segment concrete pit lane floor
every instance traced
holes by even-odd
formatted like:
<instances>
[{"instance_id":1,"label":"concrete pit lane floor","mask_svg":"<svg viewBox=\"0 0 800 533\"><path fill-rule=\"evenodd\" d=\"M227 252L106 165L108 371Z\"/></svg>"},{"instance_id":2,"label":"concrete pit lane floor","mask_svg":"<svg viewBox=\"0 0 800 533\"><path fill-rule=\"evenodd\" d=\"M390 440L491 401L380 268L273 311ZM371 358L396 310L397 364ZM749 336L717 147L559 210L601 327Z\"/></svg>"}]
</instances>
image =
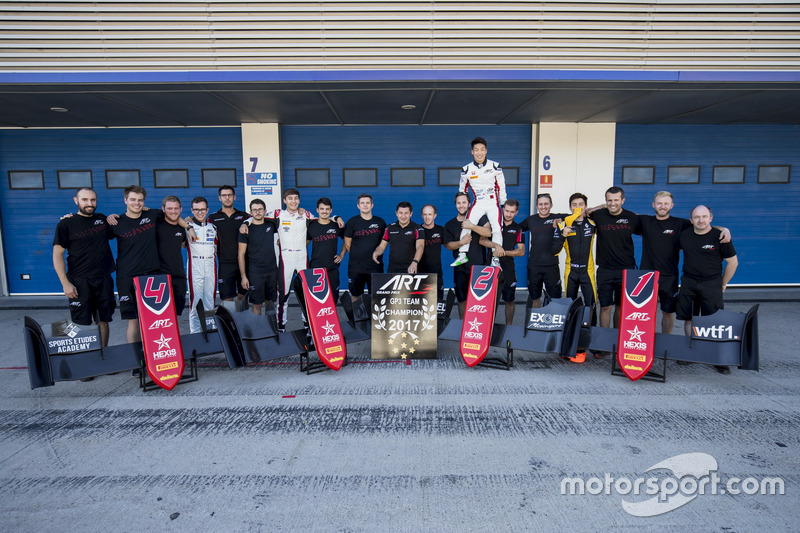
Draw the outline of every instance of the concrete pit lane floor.
<instances>
[{"instance_id":1,"label":"concrete pit lane floor","mask_svg":"<svg viewBox=\"0 0 800 533\"><path fill-rule=\"evenodd\" d=\"M300 372L297 357L230 371L222 355L201 359L200 381L144 394L129 373L98 377L90 382L58 382L52 387L30 390L22 334L23 314L47 324L68 317L63 298L51 307L20 299L0 307L0 396L0 532L90 531L572 531L796 531L800 520L800 364L798 340L800 305L795 301L765 301L759 311L761 372L737 370L722 376L710 366L669 364L666 384L610 376L610 358L575 364L548 355L518 351L512 371L465 367L453 342L439 341L439 359L407 362L372 362L369 342L349 346L350 366L309 376ZM111 326L111 344L124 342L124 324L117 314ZM727 310L744 312L759 298L728 303ZM290 308L290 327L299 327L299 308ZM785 494L760 494L761 486L779 491L778 478ZM523 305L517 306L516 323L522 324ZM720 478L712 494L712 474ZM186 311L180 327L188 332ZM648 482L658 490L648 494Z\"/></svg>"}]
</instances>

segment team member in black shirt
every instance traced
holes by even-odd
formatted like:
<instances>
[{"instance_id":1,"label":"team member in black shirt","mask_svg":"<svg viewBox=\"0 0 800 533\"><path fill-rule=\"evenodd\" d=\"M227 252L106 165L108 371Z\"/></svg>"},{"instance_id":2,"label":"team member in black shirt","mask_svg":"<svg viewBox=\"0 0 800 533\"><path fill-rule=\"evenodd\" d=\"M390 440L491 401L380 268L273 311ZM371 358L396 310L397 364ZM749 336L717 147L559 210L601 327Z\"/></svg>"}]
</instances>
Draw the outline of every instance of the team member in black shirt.
<instances>
[{"instance_id":1,"label":"team member in black shirt","mask_svg":"<svg viewBox=\"0 0 800 533\"><path fill-rule=\"evenodd\" d=\"M434 223L437 215L437 208L431 204L427 204L422 207L421 212L423 220L422 229L424 234L425 246L418 267L418 272L423 273L430 273L437 274L437 295L439 301L443 300L443 273L441 259L441 249L443 241L444 228Z\"/></svg>"},{"instance_id":2,"label":"team member in black shirt","mask_svg":"<svg viewBox=\"0 0 800 533\"><path fill-rule=\"evenodd\" d=\"M147 193L145 189L137 185L133 185L124 189L124 198L127 211L122 215L111 214L107 219L111 235L117 238L117 291L119 295L121 317L128 320L126 335L127 343L141 342L138 320L138 315L133 278L139 276L159 273L160 264L157 240L156 222L159 217L163 218L164 214L161 210L144 210L144 202ZM177 223L184 229L188 227L187 223L178 217ZM190 231L189 238L195 239L194 232Z\"/></svg>"},{"instance_id":3,"label":"team member in black shirt","mask_svg":"<svg viewBox=\"0 0 800 533\"><path fill-rule=\"evenodd\" d=\"M265 300L268 306L274 301L277 295L277 262L275 252L275 236L277 231L275 219L265 219L266 208L265 203L259 199L255 199L250 202L251 214L253 218L246 233L238 233L238 264L240 272L242 287L249 292L249 299L252 304L252 312L257 315L261 314Z\"/></svg>"},{"instance_id":4,"label":"team member in black shirt","mask_svg":"<svg viewBox=\"0 0 800 533\"><path fill-rule=\"evenodd\" d=\"M107 346L109 335L108 323L112 321L116 305L111 274L115 268L111 251L108 242L108 227L105 216L96 212L97 196L93 189L86 187L77 190L73 199L78 207L77 215L64 218L57 224L53 244L53 261L55 270L62 284L65 296L69 298L71 320L80 325L91 325L93 319L98 325L102 346ZM69 252L65 263L64 251Z\"/></svg>"},{"instance_id":5,"label":"team member in black shirt","mask_svg":"<svg viewBox=\"0 0 800 533\"><path fill-rule=\"evenodd\" d=\"M240 271L238 263L238 256L239 228L244 221L249 218L248 214L233 207L236 197L234 188L229 185L224 185L218 189L221 206L220 210L208 216L208 221L214 224L217 228L218 248L218 270L219 296L223 305L233 311L237 310L233 299L238 293L238 300L241 301L246 291L241 285Z\"/></svg>"},{"instance_id":6,"label":"team member in black shirt","mask_svg":"<svg viewBox=\"0 0 800 533\"><path fill-rule=\"evenodd\" d=\"M597 290L600 307L600 327L617 327L619 323L623 270L636 268L632 235L639 229L639 216L622 207L625 201L624 190L619 187L611 187L605 192L606 208L594 210L589 214L597 227ZM611 307L616 305L613 326L611 320ZM602 352L594 355L602 357Z\"/></svg>"},{"instance_id":7,"label":"team member in black shirt","mask_svg":"<svg viewBox=\"0 0 800 533\"><path fill-rule=\"evenodd\" d=\"M446 223L444 227L444 235L443 239L445 248L452 251L454 259L459 256L459 248L463 245L469 245L467 252L468 262L454 267L454 287L459 310L459 316L463 318L465 310L471 270L473 266L485 265L484 247L479 244L480 237L488 237L493 234L488 219L484 216L479 220L477 225L470 222L466 215L470 207L469 197L466 193L458 192L455 197L457 216ZM472 230L462 238L462 229Z\"/></svg>"},{"instance_id":8,"label":"team member in black shirt","mask_svg":"<svg viewBox=\"0 0 800 533\"><path fill-rule=\"evenodd\" d=\"M551 214L552 200L548 193L537 194L537 213L529 216L520 223L522 230L530 232L528 267L528 286L529 296L532 301L532 307L540 307L543 288L551 298L560 298L562 294L562 288L558 263L558 254L563 244L559 237L559 233L554 222L566 218L566 214Z\"/></svg>"},{"instance_id":9,"label":"team member in black shirt","mask_svg":"<svg viewBox=\"0 0 800 533\"><path fill-rule=\"evenodd\" d=\"M185 306L187 287L187 280L182 251L186 246L186 232L178 224L182 209L181 201L176 196L170 195L164 198L162 202L163 217L159 217L156 221L157 240L161 274L170 274L173 293L173 298L176 314L181 315Z\"/></svg>"},{"instance_id":10,"label":"team member in black shirt","mask_svg":"<svg viewBox=\"0 0 800 533\"><path fill-rule=\"evenodd\" d=\"M680 246L683 251L683 273L677 305L677 318L684 321L684 330L687 336L692 335L692 315L706 316L724 308L723 294L738 266L738 259L732 243L720 243L720 230L712 227L713 214L708 207L700 205L693 209L691 213L692 228L684 230L680 236ZM717 367L721 373L729 373L728 367Z\"/></svg>"},{"instance_id":11,"label":"team member in black shirt","mask_svg":"<svg viewBox=\"0 0 800 533\"><path fill-rule=\"evenodd\" d=\"M339 265L345 254L344 246L340 255L338 251L338 241L343 235L343 229L331 220L332 204L330 198L322 197L317 202L317 212L320 218L308 221L307 232L307 243L313 244L308 268L326 268L329 286L334 298L334 302L338 301L339 289Z\"/></svg>"},{"instance_id":12,"label":"team member in black shirt","mask_svg":"<svg viewBox=\"0 0 800 533\"><path fill-rule=\"evenodd\" d=\"M346 251L350 254L348 269L349 284L349 290L355 308L358 304L366 286L367 292L371 292L371 273L383 273L383 263L381 257L376 264L371 255L381 242L386 226L385 220L372 214L373 200L371 195L365 193L358 196L357 205L360 213L348 220L344 228L344 240L345 244L342 254Z\"/></svg>"},{"instance_id":13,"label":"team member in black shirt","mask_svg":"<svg viewBox=\"0 0 800 533\"><path fill-rule=\"evenodd\" d=\"M661 331L668 334L672 333L675 319L675 311L678 289L679 240L681 232L692 226L689 220L671 216L671 211L674 205L672 193L665 191L658 191L652 204L656 215L639 215L642 238L642 251L641 268L647 270L656 270L660 273L659 282L659 298L662 315ZM730 242L730 232L725 228L718 228L721 232L721 242Z\"/></svg>"},{"instance_id":14,"label":"team member in black shirt","mask_svg":"<svg viewBox=\"0 0 800 533\"><path fill-rule=\"evenodd\" d=\"M391 244L389 258L388 273L406 273L415 274L418 270L418 264L424 250L424 236L418 225L410 220L413 209L409 202L401 202L397 204L396 213L398 221L390 224L385 228L381 243L377 246L372 255L373 261L378 265L387 245Z\"/></svg>"},{"instance_id":15,"label":"team member in black shirt","mask_svg":"<svg viewBox=\"0 0 800 533\"><path fill-rule=\"evenodd\" d=\"M505 304L505 324L512 325L514 316L517 280L515 269L514 257L522 257L525 253L525 247L522 228L514 221L514 217L519 211L519 202L514 199L507 199L502 210L503 221L502 232L502 246L497 245L489 237L481 237L479 241L481 245L491 249L493 257L498 257L502 271L500 278L502 282L501 296Z\"/></svg>"}]
</instances>

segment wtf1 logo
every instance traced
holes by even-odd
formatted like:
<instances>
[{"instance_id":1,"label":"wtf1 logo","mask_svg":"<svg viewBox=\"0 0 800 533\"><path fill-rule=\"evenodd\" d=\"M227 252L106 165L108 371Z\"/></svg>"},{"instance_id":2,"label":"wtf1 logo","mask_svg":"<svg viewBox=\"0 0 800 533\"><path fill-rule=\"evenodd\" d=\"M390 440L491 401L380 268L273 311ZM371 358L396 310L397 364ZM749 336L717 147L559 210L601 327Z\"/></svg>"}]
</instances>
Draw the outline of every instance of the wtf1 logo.
<instances>
[{"instance_id":1,"label":"wtf1 logo","mask_svg":"<svg viewBox=\"0 0 800 533\"><path fill-rule=\"evenodd\" d=\"M740 336L734 334L732 325L716 325L712 326L693 326L692 331L695 338L703 339L724 340L739 340Z\"/></svg>"}]
</instances>

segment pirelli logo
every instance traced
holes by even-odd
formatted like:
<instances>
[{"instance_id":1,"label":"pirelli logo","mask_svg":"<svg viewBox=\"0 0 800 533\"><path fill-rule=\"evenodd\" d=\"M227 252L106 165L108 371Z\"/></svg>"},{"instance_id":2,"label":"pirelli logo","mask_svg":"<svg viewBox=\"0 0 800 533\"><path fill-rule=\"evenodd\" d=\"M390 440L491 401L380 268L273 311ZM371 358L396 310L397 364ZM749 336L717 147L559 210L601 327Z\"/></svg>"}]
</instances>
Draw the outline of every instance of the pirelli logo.
<instances>
[{"instance_id":1,"label":"pirelli logo","mask_svg":"<svg viewBox=\"0 0 800 533\"><path fill-rule=\"evenodd\" d=\"M177 361L156 365L156 371L161 372L159 371L164 371L172 369L178 368L179 364Z\"/></svg>"},{"instance_id":2,"label":"pirelli logo","mask_svg":"<svg viewBox=\"0 0 800 533\"><path fill-rule=\"evenodd\" d=\"M624 353L623 355L623 359L626 360L645 362L646 360L646 356L637 354Z\"/></svg>"},{"instance_id":3,"label":"pirelli logo","mask_svg":"<svg viewBox=\"0 0 800 533\"><path fill-rule=\"evenodd\" d=\"M475 350L480 350L481 346L479 344L469 343L462 343L462 348L468 350L470 349Z\"/></svg>"},{"instance_id":4,"label":"pirelli logo","mask_svg":"<svg viewBox=\"0 0 800 533\"><path fill-rule=\"evenodd\" d=\"M341 345L337 345L326 349L325 351L326 355L329 354L333 353L340 352L342 351L342 347Z\"/></svg>"}]
</instances>

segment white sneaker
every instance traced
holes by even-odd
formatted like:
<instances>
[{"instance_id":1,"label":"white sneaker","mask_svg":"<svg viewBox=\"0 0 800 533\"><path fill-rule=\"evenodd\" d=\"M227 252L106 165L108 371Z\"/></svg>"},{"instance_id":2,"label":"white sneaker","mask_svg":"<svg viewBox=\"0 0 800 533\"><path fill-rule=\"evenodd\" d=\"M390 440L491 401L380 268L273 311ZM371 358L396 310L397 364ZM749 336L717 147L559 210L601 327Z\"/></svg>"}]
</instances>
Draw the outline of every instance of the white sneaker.
<instances>
[{"instance_id":1,"label":"white sneaker","mask_svg":"<svg viewBox=\"0 0 800 533\"><path fill-rule=\"evenodd\" d=\"M467 253L461 252L458 256L450 266L453 267L459 266L463 264L466 264L469 260L466 254Z\"/></svg>"},{"instance_id":2,"label":"white sneaker","mask_svg":"<svg viewBox=\"0 0 800 533\"><path fill-rule=\"evenodd\" d=\"M491 266L494 267L501 268L502 271L502 268L498 257L493 257L492 259Z\"/></svg>"}]
</instances>

